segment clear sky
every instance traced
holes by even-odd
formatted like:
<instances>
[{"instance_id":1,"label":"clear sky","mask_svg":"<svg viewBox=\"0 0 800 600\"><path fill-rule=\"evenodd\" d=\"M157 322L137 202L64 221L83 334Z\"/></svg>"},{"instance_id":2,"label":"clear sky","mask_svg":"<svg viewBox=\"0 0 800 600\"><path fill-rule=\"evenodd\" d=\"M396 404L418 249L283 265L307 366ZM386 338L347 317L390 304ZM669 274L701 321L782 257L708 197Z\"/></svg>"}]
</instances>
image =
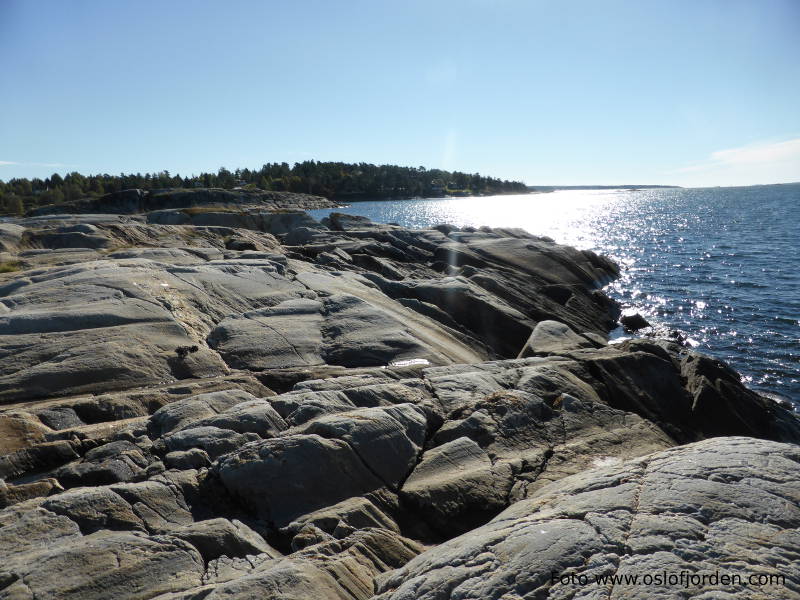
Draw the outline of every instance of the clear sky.
<instances>
[{"instance_id":1,"label":"clear sky","mask_svg":"<svg viewBox=\"0 0 800 600\"><path fill-rule=\"evenodd\" d=\"M0 178L46 176L54 172L108 173L158 171L186 174L313 159L439 167L521 180L531 185L560 184L672 183L680 185L738 185L800 180L800 0L723 0L596 2L513 0L340 0L244 1L0 0Z\"/></svg>"}]
</instances>

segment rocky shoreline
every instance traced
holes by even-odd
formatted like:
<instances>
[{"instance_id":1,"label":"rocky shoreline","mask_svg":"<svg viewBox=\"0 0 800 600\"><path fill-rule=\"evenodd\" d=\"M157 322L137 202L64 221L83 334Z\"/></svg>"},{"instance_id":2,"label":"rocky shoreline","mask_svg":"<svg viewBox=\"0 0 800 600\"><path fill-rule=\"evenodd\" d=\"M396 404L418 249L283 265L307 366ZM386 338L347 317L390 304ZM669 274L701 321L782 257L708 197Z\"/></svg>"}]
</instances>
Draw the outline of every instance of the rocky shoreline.
<instances>
[{"instance_id":1,"label":"rocky shoreline","mask_svg":"<svg viewBox=\"0 0 800 600\"><path fill-rule=\"evenodd\" d=\"M640 339L607 343L620 311L600 289L620 273L611 260L514 229L403 228L336 213L318 223L303 210L331 206L324 198L274 192L265 195L203 190L147 194L132 191L47 209L0 224L0 324L0 599L101 598L192 600L226 598L409 599L504 598L800 598L800 420L795 413L747 389L730 367L668 340ZM610 577L684 572L700 576L722 571L741 577L730 584L707 580L693 587L620 583Z\"/></svg>"}]
</instances>

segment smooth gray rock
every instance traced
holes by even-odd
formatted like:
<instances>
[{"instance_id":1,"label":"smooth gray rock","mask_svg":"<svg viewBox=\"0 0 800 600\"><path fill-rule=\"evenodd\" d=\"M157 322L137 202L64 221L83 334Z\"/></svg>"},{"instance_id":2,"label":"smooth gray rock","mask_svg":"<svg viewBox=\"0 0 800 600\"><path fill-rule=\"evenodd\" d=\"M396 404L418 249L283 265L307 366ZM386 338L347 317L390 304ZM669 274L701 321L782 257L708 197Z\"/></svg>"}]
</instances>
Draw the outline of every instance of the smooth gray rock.
<instances>
[{"instance_id":1,"label":"smooth gray rock","mask_svg":"<svg viewBox=\"0 0 800 600\"><path fill-rule=\"evenodd\" d=\"M271 402L278 413L291 425L300 425L323 415L347 411L357 407L349 400L344 392L331 390L303 392L281 394Z\"/></svg>"},{"instance_id":2,"label":"smooth gray rock","mask_svg":"<svg viewBox=\"0 0 800 600\"><path fill-rule=\"evenodd\" d=\"M276 306L229 318L221 322L209 335L209 344L219 352L230 366L258 370L323 364L322 354L322 304L318 301L299 299L284 302Z\"/></svg>"},{"instance_id":3,"label":"smooth gray rock","mask_svg":"<svg viewBox=\"0 0 800 600\"><path fill-rule=\"evenodd\" d=\"M223 518L217 518L197 522L192 524L174 528L169 531L170 536L178 538L190 543L196 548L206 562L216 559L221 556L236 557L245 557L249 555L266 554L273 558L281 557L280 553L270 547L266 541L254 531L242 523L236 520L231 521Z\"/></svg>"},{"instance_id":4,"label":"smooth gray rock","mask_svg":"<svg viewBox=\"0 0 800 600\"><path fill-rule=\"evenodd\" d=\"M274 437L289 427L284 420L267 400L253 400L243 402L217 415L204 418L190 425L196 427L208 426L231 430L240 433L254 433L263 438Z\"/></svg>"},{"instance_id":5,"label":"smooth gray rock","mask_svg":"<svg viewBox=\"0 0 800 600\"><path fill-rule=\"evenodd\" d=\"M422 358L439 362L443 359L433 354L401 321L355 296L336 294L325 299L326 321L326 336L331 340L325 345L324 354L326 363L350 367L371 366L383 366L395 361Z\"/></svg>"},{"instance_id":6,"label":"smooth gray rock","mask_svg":"<svg viewBox=\"0 0 800 600\"><path fill-rule=\"evenodd\" d=\"M370 280L376 279L347 271L324 273L305 270L297 274L296 279L325 299L326 321L326 334L332 338L329 349L340 361L327 360L331 364L341 364L345 366L384 366L393 360L422 359L434 364L448 364L454 362L473 362L484 360L486 355L483 350L473 348L436 323L403 306ZM376 356L359 357L358 350L362 343L365 350Z\"/></svg>"},{"instance_id":7,"label":"smooth gray rock","mask_svg":"<svg viewBox=\"0 0 800 600\"><path fill-rule=\"evenodd\" d=\"M0 511L0 560L0 581L9 574L9 570L3 567L12 562L16 558L64 542L75 541L81 537L81 533L77 524L66 516L56 514L39 507L39 501L30 501Z\"/></svg>"},{"instance_id":8,"label":"smooth gray rock","mask_svg":"<svg viewBox=\"0 0 800 600\"><path fill-rule=\"evenodd\" d=\"M470 529L498 512L507 505L507 498L513 482L511 467L507 464L494 466L489 456L472 440L462 437L426 452L422 460L403 485L400 496L417 509L417 513L424 516L434 528L444 532L459 533Z\"/></svg>"},{"instance_id":9,"label":"smooth gray rock","mask_svg":"<svg viewBox=\"0 0 800 600\"><path fill-rule=\"evenodd\" d=\"M204 569L203 559L192 545L175 538L163 537L148 537L127 532L100 531L90 535L39 548L15 556L0 567L0 579L9 584L0 591L0 599L37 598L50 600L104 600L108 598L131 599L146 599L165 593L184 590L199 585Z\"/></svg>"},{"instance_id":10,"label":"smooth gray rock","mask_svg":"<svg viewBox=\"0 0 800 600\"><path fill-rule=\"evenodd\" d=\"M103 260L73 266L48 269L27 280L16 278L20 285L0 300L9 311L0 316L0 401L34 397L120 390L186 379L225 375L229 370L218 354L200 343L223 316L273 305L306 293L306 288L279 275L273 270L250 265L166 265L143 260L121 266L117 261ZM195 346L197 351L181 356L175 349Z\"/></svg>"},{"instance_id":11,"label":"smooth gray rock","mask_svg":"<svg viewBox=\"0 0 800 600\"><path fill-rule=\"evenodd\" d=\"M149 419L148 428L150 434L156 437L187 427L206 418L212 417L241 403L251 401L255 399L253 395L238 389L227 390L207 393L185 398L169 404L156 411Z\"/></svg>"},{"instance_id":12,"label":"smooth gray rock","mask_svg":"<svg viewBox=\"0 0 800 600\"><path fill-rule=\"evenodd\" d=\"M156 533L165 533L177 527L189 525L194 521L190 506L185 497L185 491L189 490L191 486L179 485L177 481L164 476L159 476L146 481L133 483L129 482L110 485L109 489L127 503L132 511L144 525L148 531ZM184 484L194 478L189 474L184 480Z\"/></svg>"},{"instance_id":13,"label":"smooth gray rock","mask_svg":"<svg viewBox=\"0 0 800 600\"><path fill-rule=\"evenodd\" d=\"M129 481L145 477L146 470L152 459L143 453L140 448L128 441L120 440L100 446L89 451L79 460L65 465L56 469L54 473L59 482L65 487L100 485Z\"/></svg>"},{"instance_id":14,"label":"smooth gray rock","mask_svg":"<svg viewBox=\"0 0 800 600\"><path fill-rule=\"evenodd\" d=\"M419 408L410 404L400 404L392 407L366 408L322 416L297 429L297 433L314 434L322 437L343 440L349 444L368 468L382 479L387 486L396 488L416 464L426 433L426 421L424 412Z\"/></svg>"},{"instance_id":15,"label":"smooth gray rock","mask_svg":"<svg viewBox=\"0 0 800 600\"><path fill-rule=\"evenodd\" d=\"M285 526L300 516L355 496L359 496L382 487L384 483L368 469L349 444L343 440L326 439L316 435L292 435L253 443L221 458L213 467L225 488L259 515L279 526Z\"/></svg>"},{"instance_id":16,"label":"smooth gray rock","mask_svg":"<svg viewBox=\"0 0 800 600\"><path fill-rule=\"evenodd\" d=\"M0 251L5 252L14 252L18 249L21 238L26 228L18 224L10 223L0 223Z\"/></svg>"},{"instance_id":17,"label":"smooth gray rock","mask_svg":"<svg viewBox=\"0 0 800 600\"><path fill-rule=\"evenodd\" d=\"M199 448L203 450L213 459L236 449L251 441L260 439L259 435L252 433L241 434L231 430L212 426L194 426L175 432L169 433L157 440L154 446L156 452L165 453Z\"/></svg>"},{"instance_id":18,"label":"smooth gray rock","mask_svg":"<svg viewBox=\"0 0 800 600\"><path fill-rule=\"evenodd\" d=\"M403 281L391 281L371 275L370 279L380 286L383 291L392 297L413 299L436 306L451 317L454 321L468 330L474 332L477 338L483 340L500 355L506 357L516 357L535 326L535 322L518 310L510 306L500 298L489 293L462 277L448 277L437 280L407 282Z\"/></svg>"},{"instance_id":19,"label":"smooth gray rock","mask_svg":"<svg viewBox=\"0 0 800 600\"><path fill-rule=\"evenodd\" d=\"M81 531L85 535L101 530L134 530L145 531L145 527L140 517L135 514L129 504L109 487L97 487L95 488L76 488L54 496L42 503L42 508L67 517L78 525Z\"/></svg>"},{"instance_id":20,"label":"smooth gray rock","mask_svg":"<svg viewBox=\"0 0 800 600\"><path fill-rule=\"evenodd\" d=\"M563 352L585 348L592 348L596 346L585 338L572 331L566 324L548 320L539 322L534 329L525 345L519 353L518 358L524 358L541 354L557 354Z\"/></svg>"},{"instance_id":21,"label":"smooth gray rock","mask_svg":"<svg viewBox=\"0 0 800 600\"><path fill-rule=\"evenodd\" d=\"M347 499L325 508L307 514L292 522L285 528L287 532L296 536L305 528L310 525L325 533L332 535L345 525L355 529L376 528L386 529L400 533L398 526L389 516L368 499L360 497Z\"/></svg>"},{"instance_id":22,"label":"smooth gray rock","mask_svg":"<svg viewBox=\"0 0 800 600\"><path fill-rule=\"evenodd\" d=\"M511 506L490 523L425 552L401 568L379 579L378 600L439 600L459 598L564 598L568 597L653 598L679 598L691 590L693 597L800 598L800 559L796 551L800 519L800 451L797 446L744 438L718 438L660 452L613 467L590 470L564 479L538 491L534 497ZM737 573L745 582L750 574L766 574L785 578L784 582L765 587L706 583L686 588L681 585L663 586L596 583L595 577L637 575L664 573ZM588 580L584 585L577 578L583 576Z\"/></svg>"},{"instance_id":23,"label":"smooth gray rock","mask_svg":"<svg viewBox=\"0 0 800 600\"><path fill-rule=\"evenodd\" d=\"M163 462L167 468L183 469L197 469L210 466L211 460L208 454L205 450L198 448L192 448L188 450L178 450L166 453Z\"/></svg>"}]
</instances>

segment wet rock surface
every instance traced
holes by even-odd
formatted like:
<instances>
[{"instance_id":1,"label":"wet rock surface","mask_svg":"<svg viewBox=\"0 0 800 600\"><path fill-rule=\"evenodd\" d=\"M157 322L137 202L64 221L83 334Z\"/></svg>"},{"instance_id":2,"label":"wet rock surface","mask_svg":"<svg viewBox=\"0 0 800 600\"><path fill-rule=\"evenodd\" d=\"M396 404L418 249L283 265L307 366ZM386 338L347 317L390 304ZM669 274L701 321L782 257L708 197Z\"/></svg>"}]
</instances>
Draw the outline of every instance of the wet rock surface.
<instances>
[{"instance_id":1,"label":"wet rock surface","mask_svg":"<svg viewBox=\"0 0 800 600\"><path fill-rule=\"evenodd\" d=\"M212 191L145 195L134 191L77 209L106 214L36 215L1 225L0 242L21 268L0 277L0 598L300 598L341 599L799 597L800 421L794 413L748 390L727 366L667 340L643 339L606 343L620 311L598 288L618 275L617 267L604 258L511 229L406 229L334 213L320 224L299 210L309 198L260 198L256 210L216 210L245 199ZM586 577L680 571L786 575L780 587L568 585L551 573Z\"/></svg>"}]
</instances>

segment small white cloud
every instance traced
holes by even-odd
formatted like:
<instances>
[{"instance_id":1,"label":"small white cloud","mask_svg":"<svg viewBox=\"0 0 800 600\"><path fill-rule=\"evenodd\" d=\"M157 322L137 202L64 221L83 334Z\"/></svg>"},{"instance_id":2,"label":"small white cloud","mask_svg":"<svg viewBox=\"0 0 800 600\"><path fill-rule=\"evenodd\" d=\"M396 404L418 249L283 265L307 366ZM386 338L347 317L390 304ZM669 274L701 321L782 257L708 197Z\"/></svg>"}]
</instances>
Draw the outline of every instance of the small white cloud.
<instances>
[{"instance_id":1,"label":"small white cloud","mask_svg":"<svg viewBox=\"0 0 800 600\"><path fill-rule=\"evenodd\" d=\"M786 160L800 160L800 138L774 143L761 143L727 150L723 150L712 153L711 157L713 161L734 165L739 164L756 164L774 162Z\"/></svg>"},{"instance_id":2,"label":"small white cloud","mask_svg":"<svg viewBox=\"0 0 800 600\"><path fill-rule=\"evenodd\" d=\"M674 170L673 174L688 174L687 184L691 185L746 185L764 183L776 183L800 181L800 137L782 141L760 142L739 147L712 152L706 161Z\"/></svg>"},{"instance_id":3,"label":"small white cloud","mask_svg":"<svg viewBox=\"0 0 800 600\"><path fill-rule=\"evenodd\" d=\"M11 165L17 165L20 163L13 161L0 161L0 166Z\"/></svg>"}]
</instances>

